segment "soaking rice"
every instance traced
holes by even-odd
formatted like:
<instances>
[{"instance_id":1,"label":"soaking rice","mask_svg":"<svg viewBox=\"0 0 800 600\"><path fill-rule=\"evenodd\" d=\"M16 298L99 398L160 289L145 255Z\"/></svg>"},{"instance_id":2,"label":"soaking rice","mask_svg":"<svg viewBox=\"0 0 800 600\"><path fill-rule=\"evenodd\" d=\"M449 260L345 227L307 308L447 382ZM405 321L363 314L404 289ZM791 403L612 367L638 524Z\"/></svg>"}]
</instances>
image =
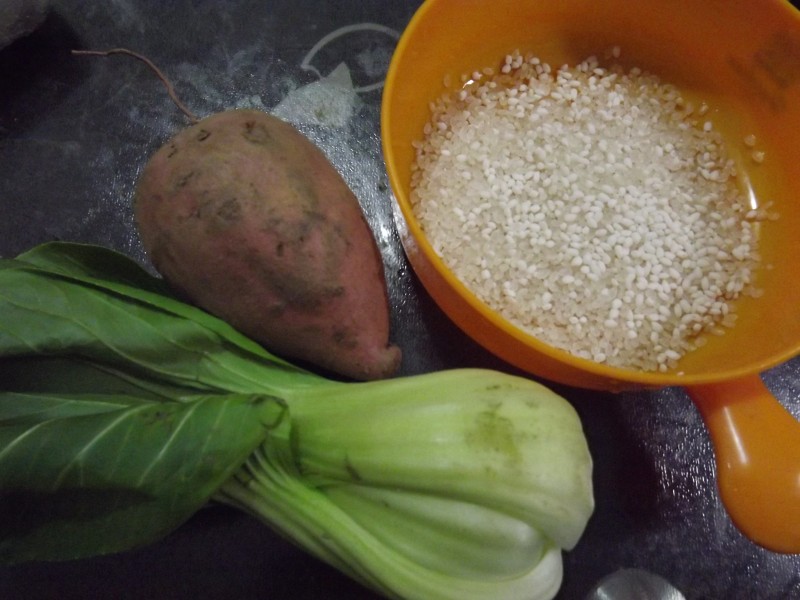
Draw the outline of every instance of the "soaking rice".
<instances>
[{"instance_id":1,"label":"soaking rice","mask_svg":"<svg viewBox=\"0 0 800 600\"><path fill-rule=\"evenodd\" d=\"M583 358L619 367L664 371L674 368L682 355L703 343L705 333L720 333L736 321L732 301L751 290L759 259L754 222L765 216L752 208L738 184L734 162L727 156L723 140L707 117L709 106L691 106L676 88L637 68L602 67L594 56L576 66L554 69L532 56L507 55L499 71L475 71L461 90L434 103L423 141L415 142L416 160L412 173L411 205L429 241L455 275L483 301L513 323L545 342Z\"/></svg>"}]
</instances>

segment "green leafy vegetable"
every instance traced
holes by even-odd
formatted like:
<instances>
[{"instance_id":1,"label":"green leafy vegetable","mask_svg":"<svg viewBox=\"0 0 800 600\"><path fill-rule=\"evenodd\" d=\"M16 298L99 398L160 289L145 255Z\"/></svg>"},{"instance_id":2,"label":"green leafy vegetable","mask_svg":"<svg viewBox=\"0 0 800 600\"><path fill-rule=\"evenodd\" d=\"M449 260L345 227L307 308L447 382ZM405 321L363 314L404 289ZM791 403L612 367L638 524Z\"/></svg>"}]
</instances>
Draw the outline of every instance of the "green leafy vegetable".
<instances>
[{"instance_id":1,"label":"green leafy vegetable","mask_svg":"<svg viewBox=\"0 0 800 600\"><path fill-rule=\"evenodd\" d=\"M92 246L57 243L40 246L12 260L0 261L0 561L57 560L119 551L152 542L177 527L208 501L224 502L250 512L313 554L388 597L430 599L552 598L561 583L561 551L575 546L593 509L590 456L578 417L567 402L533 381L487 370L456 370L368 383L345 383L327 380L279 359L217 319L172 297L162 283L122 255Z\"/></svg>"}]
</instances>

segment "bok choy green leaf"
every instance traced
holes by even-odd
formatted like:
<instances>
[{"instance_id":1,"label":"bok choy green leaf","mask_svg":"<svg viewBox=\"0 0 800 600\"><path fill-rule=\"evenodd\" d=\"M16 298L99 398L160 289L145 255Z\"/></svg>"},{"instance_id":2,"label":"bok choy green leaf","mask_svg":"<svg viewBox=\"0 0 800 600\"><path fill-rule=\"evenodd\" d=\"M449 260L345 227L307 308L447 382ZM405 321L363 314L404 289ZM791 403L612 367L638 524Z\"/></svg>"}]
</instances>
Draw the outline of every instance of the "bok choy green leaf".
<instances>
[{"instance_id":1,"label":"bok choy green leaf","mask_svg":"<svg viewBox=\"0 0 800 600\"><path fill-rule=\"evenodd\" d=\"M93 246L52 242L0 263L0 561L59 560L120 551L152 542L176 528L208 501L223 502L248 512L322 560L390 598L475 600L553 598L561 584L561 552L576 545L592 512L591 459L579 419L568 402L529 379L486 370L456 370L368 383L333 382L279 359L216 318L173 297L163 283L120 254Z\"/></svg>"}]
</instances>

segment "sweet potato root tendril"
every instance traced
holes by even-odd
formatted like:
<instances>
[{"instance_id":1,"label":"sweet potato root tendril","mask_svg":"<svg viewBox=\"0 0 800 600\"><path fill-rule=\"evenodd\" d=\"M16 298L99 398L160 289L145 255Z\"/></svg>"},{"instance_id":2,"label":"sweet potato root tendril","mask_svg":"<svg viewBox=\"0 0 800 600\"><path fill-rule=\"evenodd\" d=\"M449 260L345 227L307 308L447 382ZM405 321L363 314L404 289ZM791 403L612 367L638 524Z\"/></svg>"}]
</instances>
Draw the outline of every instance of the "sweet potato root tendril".
<instances>
[{"instance_id":1,"label":"sweet potato root tendril","mask_svg":"<svg viewBox=\"0 0 800 600\"><path fill-rule=\"evenodd\" d=\"M152 70L165 86L168 94L176 105L186 116L190 120L191 124L197 123L200 119L188 109L178 97L171 82L157 66L148 58L134 51L124 48L111 48L113 49L99 51L97 50L71 50L72 55L109 56L115 54L121 54L130 56L143 62Z\"/></svg>"}]
</instances>

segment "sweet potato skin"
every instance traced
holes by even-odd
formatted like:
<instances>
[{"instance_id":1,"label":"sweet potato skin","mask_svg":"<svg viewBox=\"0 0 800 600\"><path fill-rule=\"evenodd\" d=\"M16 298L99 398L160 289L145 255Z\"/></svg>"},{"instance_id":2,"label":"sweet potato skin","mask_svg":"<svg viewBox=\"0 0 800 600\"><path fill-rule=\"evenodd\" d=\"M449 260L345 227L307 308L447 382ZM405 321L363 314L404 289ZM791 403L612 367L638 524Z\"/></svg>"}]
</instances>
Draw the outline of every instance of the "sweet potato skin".
<instances>
[{"instance_id":1,"label":"sweet potato skin","mask_svg":"<svg viewBox=\"0 0 800 600\"><path fill-rule=\"evenodd\" d=\"M323 153L291 125L258 110L234 110L215 114L178 133L152 156L142 172L135 195L134 212L142 242L155 268L185 298L228 322L278 355L307 362L352 379L367 380L391 376L399 366L400 350L389 342L389 309L382 259L356 197Z\"/></svg>"}]
</instances>

